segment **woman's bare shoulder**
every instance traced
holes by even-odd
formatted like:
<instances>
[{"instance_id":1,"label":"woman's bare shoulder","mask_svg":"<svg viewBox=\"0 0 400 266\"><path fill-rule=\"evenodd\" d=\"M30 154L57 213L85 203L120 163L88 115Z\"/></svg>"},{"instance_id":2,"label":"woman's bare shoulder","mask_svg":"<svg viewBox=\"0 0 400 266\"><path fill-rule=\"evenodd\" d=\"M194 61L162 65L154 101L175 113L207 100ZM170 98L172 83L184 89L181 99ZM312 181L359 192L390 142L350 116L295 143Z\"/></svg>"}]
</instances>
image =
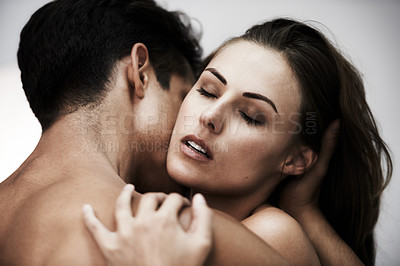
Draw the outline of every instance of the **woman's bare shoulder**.
<instances>
[{"instance_id":1,"label":"woman's bare shoulder","mask_svg":"<svg viewBox=\"0 0 400 266\"><path fill-rule=\"evenodd\" d=\"M258 235L265 240L273 240L283 242L288 242L285 240L289 237L298 240L303 241L306 236L302 229L300 225L296 220L286 213L278 208L274 207L270 205L263 205L256 209L249 217L242 221L242 223Z\"/></svg>"},{"instance_id":2,"label":"woman's bare shoulder","mask_svg":"<svg viewBox=\"0 0 400 266\"><path fill-rule=\"evenodd\" d=\"M278 208L268 205L263 205L256 209L251 216L250 216L241 222L270 245L294 265L319 265L319 260L314 248L300 225L296 220L286 213Z\"/></svg>"}]
</instances>

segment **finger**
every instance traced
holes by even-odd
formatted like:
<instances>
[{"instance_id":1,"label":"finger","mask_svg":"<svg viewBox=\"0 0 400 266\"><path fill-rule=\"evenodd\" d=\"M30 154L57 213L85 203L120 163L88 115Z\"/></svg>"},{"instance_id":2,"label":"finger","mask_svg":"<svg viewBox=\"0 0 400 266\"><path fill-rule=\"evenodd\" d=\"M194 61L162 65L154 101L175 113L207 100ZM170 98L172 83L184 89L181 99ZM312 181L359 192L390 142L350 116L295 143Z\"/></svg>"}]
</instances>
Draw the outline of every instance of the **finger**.
<instances>
[{"instance_id":1,"label":"finger","mask_svg":"<svg viewBox=\"0 0 400 266\"><path fill-rule=\"evenodd\" d=\"M193 218L192 225L189 231L207 240L207 241L211 241L212 235L211 231L212 225L212 211L208 206L202 194L196 194L193 198L192 210L192 214Z\"/></svg>"},{"instance_id":2,"label":"finger","mask_svg":"<svg viewBox=\"0 0 400 266\"><path fill-rule=\"evenodd\" d=\"M107 242L111 239L111 234L113 233L109 231L95 215L91 206L87 204L85 204L82 209L82 211L84 223L86 227L93 237L103 253L107 251L105 246Z\"/></svg>"},{"instance_id":3,"label":"finger","mask_svg":"<svg viewBox=\"0 0 400 266\"><path fill-rule=\"evenodd\" d=\"M137 212L136 215L137 218L141 216L144 216L157 210L158 206L164 201L167 196L165 193L145 193L140 199Z\"/></svg>"},{"instance_id":4,"label":"finger","mask_svg":"<svg viewBox=\"0 0 400 266\"><path fill-rule=\"evenodd\" d=\"M338 134L340 127L340 120L334 120L330 125L325 132L323 137L321 149L318 160L308 173L303 177L303 181L305 181L304 179L309 179L312 184L310 185L318 185L322 181L324 177L327 172L330 161L333 154L336 148L338 136Z\"/></svg>"},{"instance_id":5,"label":"finger","mask_svg":"<svg viewBox=\"0 0 400 266\"><path fill-rule=\"evenodd\" d=\"M115 209L115 216L116 220L117 228L118 231L122 230L126 230L130 228L130 222L133 217L132 212L131 202L132 194L134 190L134 186L130 184L129 184L125 186L117 199Z\"/></svg>"},{"instance_id":6,"label":"finger","mask_svg":"<svg viewBox=\"0 0 400 266\"><path fill-rule=\"evenodd\" d=\"M172 193L168 195L168 196L165 200L160 208L160 212L164 212L168 215L172 217L178 217L178 213L183 208L181 207L189 205L187 199L176 193Z\"/></svg>"},{"instance_id":7,"label":"finger","mask_svg":"<svg viewBox=\"0 0 400 266\"><path fill-rule=\"evenodd\" d=\"M321 150L318 161L318 165L322 167L325 171L323 172L325 173L329 165L332 156L335 150L337 143L338 136L338 132L340 127L340 120L334 120L336 121L332 122L325 132L323 137Z\"/></svg>"}]
</instances>

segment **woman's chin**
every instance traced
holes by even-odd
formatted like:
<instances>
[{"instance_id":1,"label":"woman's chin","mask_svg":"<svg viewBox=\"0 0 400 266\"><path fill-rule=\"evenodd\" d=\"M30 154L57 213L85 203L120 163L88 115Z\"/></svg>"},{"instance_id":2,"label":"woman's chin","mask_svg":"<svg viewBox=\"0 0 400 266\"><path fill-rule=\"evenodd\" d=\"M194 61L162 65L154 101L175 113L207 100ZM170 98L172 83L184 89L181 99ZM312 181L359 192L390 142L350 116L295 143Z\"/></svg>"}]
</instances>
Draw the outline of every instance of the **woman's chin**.
<instances>
[{"instance_id":1,"label":"woman's chin","mask_svg":"<svg viewBox=\"0 0 400 266\"><path fill-rule=\"evenodd\" d=\"M178 170L178 169L166 167L169 175L172 179L178 183L183 186L190 187L190 188L193 187L194 183L192 179L191 177L190 179L190 174L186 173L182 173L184 172Z\"/></svg>"}]
</instances>

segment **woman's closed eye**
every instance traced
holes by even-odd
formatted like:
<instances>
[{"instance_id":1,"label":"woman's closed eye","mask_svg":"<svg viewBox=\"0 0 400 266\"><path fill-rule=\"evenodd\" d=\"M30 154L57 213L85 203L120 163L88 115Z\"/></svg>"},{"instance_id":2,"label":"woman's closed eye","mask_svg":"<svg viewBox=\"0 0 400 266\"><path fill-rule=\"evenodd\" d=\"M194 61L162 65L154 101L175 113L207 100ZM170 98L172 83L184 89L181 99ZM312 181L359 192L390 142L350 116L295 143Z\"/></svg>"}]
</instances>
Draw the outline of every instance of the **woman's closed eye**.
<instances>
[{"instance_id":1,"label":"woman's closed eye","mask_svg":"<svg viewBox=\"0 0 400 266\"><path fill-rule=\"evenodd\" d=\"M203 88L202 87L196 90L202 95L208 98L217 98L217 96L211 93L210 93Z\"/></svg>"},{"instance_id":2,"label":"woman's closed eye","mask_svg":"<svg viewBox=\"0 0 400 266\"><path fill-rule=\"evenodd\" d=\"M265 122L255 119L248 115L244 112L243 111L239 111L239 113L242 118L247 124L256 126L264 124ZM207 91L202 87L196 90L197 91L198 91L200 95L201 95L207 98L213 98L217 99L218 97L215 95Z\"/></svg>"},{"instance_id":3,"label":"woman's closed eye","mask_svg":"<svg viewBox=\"0 0 400 266\"><path fill-rule=\"evenodd\" d=\"M250 125L254 125L255 126L264 124L264 122L257 120L249 116L244 112L243 111L239 111L240 116L241 116L246 123Z\"/></svg>"}]
</instances>

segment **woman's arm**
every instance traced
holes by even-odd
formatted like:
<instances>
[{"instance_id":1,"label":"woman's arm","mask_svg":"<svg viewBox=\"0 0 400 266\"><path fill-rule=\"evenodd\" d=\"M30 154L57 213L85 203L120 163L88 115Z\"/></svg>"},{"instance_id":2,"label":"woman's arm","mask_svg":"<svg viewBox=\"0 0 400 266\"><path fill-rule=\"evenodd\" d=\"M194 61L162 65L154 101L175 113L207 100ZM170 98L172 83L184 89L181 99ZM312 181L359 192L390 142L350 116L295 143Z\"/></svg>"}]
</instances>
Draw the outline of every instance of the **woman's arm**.
<instances>
[{"instance_id":1,"label":"woman's arm","mask_svg":"<svg viewBox=\"0 0 400 266\"><path fill-rule=\"evenodd\" d=\"M364 265L353 251L340 237L332 227L321 212L317 209L311 209L308 211L303 210L296 215L296 219L302 226L307 235L314 246L323 265Z\"/></svg>"},{"instance_id":2,"label":"woman's arm","mask_svg":"<svg viewBox=\"0 0 400 266\"><path fill-rule=\"evenodd\" d=\"M318 207L319 191L320 186L327 171L331 157L336 147L339 129L340 125L338 119L329 126L324 135L321 152L315 165L305 175L298 179L295 179L289 182L281 193L280 202L280 208L284 210L298 221L314 246L323 265L362 265L361 261L353 251L339 236L326 219Z\"/></svg>"},{"instance_id":3,"label":"woman's arm","mask_svg":"<svg viewBox=\"0 0 400 266\"><path fill-rule=\"evenodd\" d=\"M217 211L211 212L209 208L204 208L206 204L200 205L196 200L192 207L184 209L181 213L180 220L188 231L184 232L177 218L172 220L164 215L161 220L154 223L150 220L142 226L150 230L142 230L135 236L136 229L132 222L125 224L126 227L118 225L127 221L133 221L150 211L140 205L151 206L151 212L157 212L154 208L154 203L149 205L149 196L142 196L140 201L134 200L133 208L136 216L132 217L132 211L120 212L121 203L117 203L116 208L117 232L111 232L96 218L90 208L84 211L84 220L87 227L98 244L103 254L110 265L133 265L139 258L143 264L151 262L158 257L166 265L173 265L168 262L179 260L179 264L190 265L195 265L200 262L204 253L204 236L212 236L211 249L205 262L206 265L287 265L287 261L261 239L231 217ZM170 222L170 226L167 230L151 230L153 226L158 227L165 220ZM212 213L211 234L207 234L207 215L207 210ZM122 199L116 202L125 201L125 208L130 205L130 199L121 195ZM174 206L174 211L168 215L176 217L179 209ZM187 233L195 231L203 228L196 237ZM140 248L144 245L142 238L146 239L147 249ZM176 237L177 232L182 235L189 234L180 239ZM196 238L203 239L197 245ZM163 237L167 234L171 237ZM136 252L141 249L141 253Z\"/></svg>"},{"instance_id":4,"label":"woman's arm","mask_svg":"<svg viewBox=\"0 0 400 266\"><path fill-rule=\"evenodd\" d=\"M229 266L234 265L290 265L288 261L262 239L231 217L222 212L214 210L213 223L212 229L213 235L212 248L206 261L206 265L225 265Z\"/></svg>"}]
</instances>

